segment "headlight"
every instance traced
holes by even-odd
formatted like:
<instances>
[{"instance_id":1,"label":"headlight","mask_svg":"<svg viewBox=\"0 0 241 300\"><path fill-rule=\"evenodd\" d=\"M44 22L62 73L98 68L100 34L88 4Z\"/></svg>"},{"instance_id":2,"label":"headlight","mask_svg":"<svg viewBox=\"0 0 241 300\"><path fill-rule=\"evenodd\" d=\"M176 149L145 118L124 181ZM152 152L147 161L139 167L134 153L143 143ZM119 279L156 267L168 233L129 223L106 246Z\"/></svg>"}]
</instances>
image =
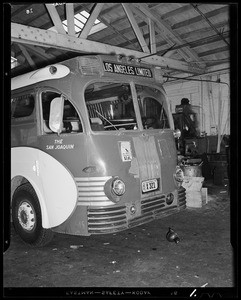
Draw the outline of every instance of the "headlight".
<instances>
[{"instance_id":1,"label":"headlight","mask_svg":"<svg viewBox=\"0 0 241 300\"><path fill-rule=\"evenodd\" d=\"M184 173L182 169L178 166L177 165L176 170L175 177L176 181L180 183L183 182L184 178Z\"/></svg>"},{"instance_id":2,"label":"headlight","mask_svg":"<svg viewBox=\"0 0 241 300\"><path fill-rule=\"evenodd\" d=\"M112 183L112 190L114 193L115 194L118 196L122 196L125 192L125 185L123 181L117 178L118 179L114 179Z\"/></svg>"},{"instance_id":3,"label":"headlight","mask_svg":"<svg viewBox=\"0 0 241 300\"><path fill-rule=\"evenodd\" d=\"M116 176L111 178L105 183L104 187L104 191L106 195L112 202L117 203L121 200L121 196L125 193L125 183L120 179Z\"/></svg>"}]
</instances>

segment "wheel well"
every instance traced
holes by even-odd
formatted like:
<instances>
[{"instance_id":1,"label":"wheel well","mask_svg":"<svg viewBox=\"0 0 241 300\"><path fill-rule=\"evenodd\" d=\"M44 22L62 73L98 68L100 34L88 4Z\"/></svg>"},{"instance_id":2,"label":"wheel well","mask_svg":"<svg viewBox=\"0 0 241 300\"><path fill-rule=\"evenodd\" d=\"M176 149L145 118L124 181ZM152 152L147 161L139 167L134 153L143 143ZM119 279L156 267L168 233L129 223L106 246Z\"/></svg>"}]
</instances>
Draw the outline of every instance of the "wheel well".
<instances>
[{"instance_id":1,"label":"wheel well","mask_svg":"<svg viewBox=\"0 0 241 300\"><path fill-rule=\"evenodd\" d=\"M18 176L14 177L11 181L11 201L12 203L12 198L15 191L18 186L19 188L19 186L27 183L31 184L30 183L25 177L21 176Z\"/></svg>"},{"instance_id":2,"label":"wheel well","mask_svg":"<svg viewBox=\"0 0 241 300\"><path fill-rule=\"evenodd\" d=\"M45 205L44 201L41 202L41 195L37 193L36 189L35 189L33 184L25 177L20 175L18 175L11 179L11 190L10 209L10 213L12 209L12 201L15 190L20 186L28 183L32 188L36 194L39 200L40 205L41 209L42 217L42 222L44 226L44 228L49 228L49 223L48 216ZM11 222L12 220L12 212L11 214Z\"/></svg>"}]
</instances>

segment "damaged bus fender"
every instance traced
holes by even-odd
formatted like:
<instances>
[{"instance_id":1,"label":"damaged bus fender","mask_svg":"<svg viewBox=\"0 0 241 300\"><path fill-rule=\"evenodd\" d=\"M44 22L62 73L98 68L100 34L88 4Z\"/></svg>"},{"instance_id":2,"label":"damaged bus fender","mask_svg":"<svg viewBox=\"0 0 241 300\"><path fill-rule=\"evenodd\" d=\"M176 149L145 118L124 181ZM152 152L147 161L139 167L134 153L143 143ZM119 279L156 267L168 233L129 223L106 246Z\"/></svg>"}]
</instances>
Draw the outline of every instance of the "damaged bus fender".
<instances>
[{"instance_id":1,"label":"damaged bus fender","mask_svg":"<svg viewBox=\"0 0 241 300\"><path fill-rule=\"evenodd\" d=\"M58 226L66 220L75 209L77 201L77 188L74 179L69 171L59 162L54 158L45 153L41 150L27 147L19 147L15 148L12 148L11 153L12 158L11 169L11 178L12 180L17 177L25 178L32 186L36 193L40 204L42 215L42 228L50 228Z\"/></svg>"}]
</instances>

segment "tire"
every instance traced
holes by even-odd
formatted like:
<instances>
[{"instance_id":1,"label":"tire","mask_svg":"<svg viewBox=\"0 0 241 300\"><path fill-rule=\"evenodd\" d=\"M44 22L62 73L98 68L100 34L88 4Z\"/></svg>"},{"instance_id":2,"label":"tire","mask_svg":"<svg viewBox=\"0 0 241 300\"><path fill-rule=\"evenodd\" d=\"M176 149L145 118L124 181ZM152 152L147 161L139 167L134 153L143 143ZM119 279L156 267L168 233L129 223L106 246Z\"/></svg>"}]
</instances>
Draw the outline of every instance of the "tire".
<instances>
[{"instance_id":1,"label":"tire","mask_svg":"<svg viewBox=\"0 0 241 300\"><path fill-rule=\"evenodd\" d=\"M13 223L15 230L24 242L33 247L39 247L43 246L47 244L52 240L54 233L50 229L46 229L42 227L42 217L41 210L38 198L31 184L27 183L18 187L15 191L13 195L12 204L12 215Z\"/></svg>"}]
</instances>

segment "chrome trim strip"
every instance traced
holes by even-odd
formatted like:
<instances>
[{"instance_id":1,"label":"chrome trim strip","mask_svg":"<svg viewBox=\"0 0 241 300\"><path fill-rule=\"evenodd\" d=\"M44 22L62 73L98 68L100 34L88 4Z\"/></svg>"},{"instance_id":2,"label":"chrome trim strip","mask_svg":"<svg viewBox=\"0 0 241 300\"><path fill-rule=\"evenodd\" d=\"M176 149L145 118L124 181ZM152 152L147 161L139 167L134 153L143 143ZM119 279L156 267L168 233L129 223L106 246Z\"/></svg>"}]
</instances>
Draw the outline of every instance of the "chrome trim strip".
<instances>
[{"instance_id":1,"label":"chrome trim strip","mask_svg":"<svg viewBox=\"0 0 241 300\"><path fill-rule=\"evenodd\" d=\"M105 195L104 190L104 186L107 180L108 180L113 177L109 176L104 176L102 177L76 177L75 179L78 191L78 198L77 205L94 206L107 206L114 205L114 203Z\"/></svg>"},{"instance_id":2,"label":"chrome trim strip","mask_svg":"<svg viewBox=\"0 0 241 300\"><path fill-rule=\"evenodd\" d=\"M77 181L84 182L88 181L87 182L95 181L99 182L97 181L105 181L105 182L111 178L113 177L111 176L104 176L102 177L75 177L76 182Z\"/></svg>"}]
</instances>

